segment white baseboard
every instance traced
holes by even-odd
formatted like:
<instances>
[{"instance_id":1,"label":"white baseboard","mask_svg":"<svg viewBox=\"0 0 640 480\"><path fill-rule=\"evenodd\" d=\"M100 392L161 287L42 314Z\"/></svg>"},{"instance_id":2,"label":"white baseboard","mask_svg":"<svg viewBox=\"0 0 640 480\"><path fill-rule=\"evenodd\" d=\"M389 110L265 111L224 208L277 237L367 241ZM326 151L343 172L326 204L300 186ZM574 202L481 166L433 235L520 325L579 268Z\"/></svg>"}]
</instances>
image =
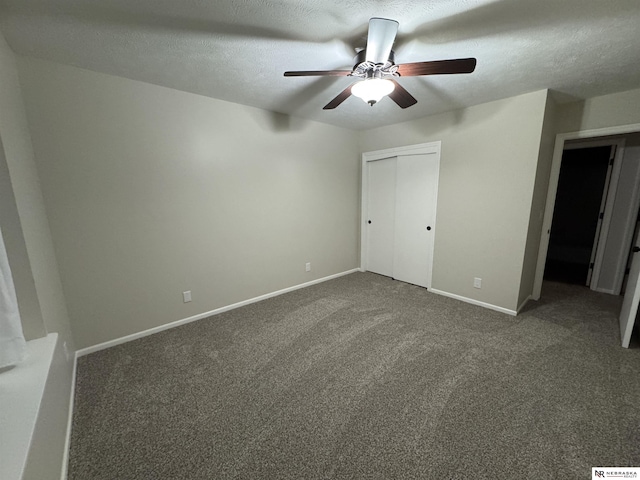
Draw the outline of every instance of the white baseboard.
<instances>
[{"instance_id":1,"label":"white baseboard","mask_svg":"<svg viewBox=\"0 0 640 480\"><path fill-rule=\"evenodd\" d=\"M183 319L175 321L149 329L122 337L78 350L76 353L76 358L83 356L121 344L125 343L173 328L238 308L287 293L330 280L353 273L361 271L360 267L350 270L325 277L266 294L216 309Z\"/></svg>"},{"instance_id":2,"label":"white baseboard","mask_svg":"<svg viewBox=\"0 0 640 480\"><path fill-rule=\"evenodd\" d=\"M72 375L72 381L71 385L69 406L68 413L68 417L65 444L61 474L61 480L67 480L68 474L69 455L71 438L73 418L75 395L77 364L77 360L78 356L76 351L74 355Z\"/></svg>"},{"instance_id":3,"label":"white baseboard","mask_svg":"<svg viewBox=\"0 0 640 480\"><path fill-rule=\"evenodd\" d=\"M616 295L615 291L612 289L598 288L596 288L593 290L602 293L604 293L612 295Z\"/></svg>"},{"instance_id":4,"label":"white baseboard","mask_svg":"<svg viewBox=\"0 0 640 480\"><path fill-rule=\"evenodd\" d=\"M429 291L436 294L448 297L468 303L507 314L513 316L517 316L517 311L512 310L491 304L472 299L458 295L443 291L431 288Z\"/></svg>"}]
</instances>

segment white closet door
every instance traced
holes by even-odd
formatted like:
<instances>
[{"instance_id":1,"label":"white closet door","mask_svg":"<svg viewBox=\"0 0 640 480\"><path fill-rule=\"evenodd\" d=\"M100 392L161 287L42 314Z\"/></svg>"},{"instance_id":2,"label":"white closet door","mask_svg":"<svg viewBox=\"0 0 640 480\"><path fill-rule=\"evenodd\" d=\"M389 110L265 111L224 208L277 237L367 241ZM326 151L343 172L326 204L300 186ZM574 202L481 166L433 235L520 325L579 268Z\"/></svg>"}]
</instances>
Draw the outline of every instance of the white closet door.
<instances>
[{"instance_id":1,"label":"white closet door","mask_svg":"<svg viewBox=\"0 0 640 480\"><path fill-rule=\"evenodd\" d=\"M387 276L393 277L394 267L393 263L394 255L394 241L396 190L396 157L368 162L368 217L366 226L368 230L367 261L367 270Z\"/></svg>"},{"instance_id":2,"label":"white closet door","mask_svg":"<svg viewBox=\"0 0 640 480\"><path fill-rule=\"evenodd\" d=\"M424 287L429 289L431 284L435 222L438 169L438 159L436 154L397 156L394 238L393 278Z\"/></svg>"}]
</instances>

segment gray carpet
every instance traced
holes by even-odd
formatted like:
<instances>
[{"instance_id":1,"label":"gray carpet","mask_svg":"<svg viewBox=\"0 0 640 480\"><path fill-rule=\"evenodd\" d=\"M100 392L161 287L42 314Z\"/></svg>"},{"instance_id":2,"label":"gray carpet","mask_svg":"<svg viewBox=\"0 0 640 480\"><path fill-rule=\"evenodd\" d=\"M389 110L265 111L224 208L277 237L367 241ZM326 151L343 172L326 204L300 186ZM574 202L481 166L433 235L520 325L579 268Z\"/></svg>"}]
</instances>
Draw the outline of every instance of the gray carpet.
<instances>
[{"instance_id":1,"label":"gray carpet","mask_svg":"<svg viewBox=\"0 0 640 480\"><path fill-rule=\"evenodd\" d=\"M635 340L630 350L620 348L617 318L621 298L592 292L584 287L545 283L542 301L532 304L516 318L429 293L424 289L368 273L355 273L90 355L79 359L69 472L69 479L330 479L334 478L425 479L589 479L592 466L640 466L640 348Z\"/></svg>"}]
</instances>

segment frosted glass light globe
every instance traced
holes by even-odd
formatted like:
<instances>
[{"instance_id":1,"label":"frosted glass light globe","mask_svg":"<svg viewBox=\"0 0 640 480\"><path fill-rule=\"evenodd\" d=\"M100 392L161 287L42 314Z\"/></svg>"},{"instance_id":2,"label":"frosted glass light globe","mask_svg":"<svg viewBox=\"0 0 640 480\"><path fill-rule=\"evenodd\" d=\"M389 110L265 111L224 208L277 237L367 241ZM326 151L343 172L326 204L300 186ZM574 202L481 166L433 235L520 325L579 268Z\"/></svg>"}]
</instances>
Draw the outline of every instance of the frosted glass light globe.
<instances>
[{"instance_id":1,"label":"frosted glass light globe","mask_svg":"<svg viewBox=\"0 0 640 480\"><path fill-rule=\"evenodd\" d=\"M369 79L366 79L357 83L352 87L351 92L354 95L360 98L368 104L373 105L383 98L385 96L390 94L394 90L395 86L391 80L378 78L373 78Z\"/></svg>"}]
</instances>

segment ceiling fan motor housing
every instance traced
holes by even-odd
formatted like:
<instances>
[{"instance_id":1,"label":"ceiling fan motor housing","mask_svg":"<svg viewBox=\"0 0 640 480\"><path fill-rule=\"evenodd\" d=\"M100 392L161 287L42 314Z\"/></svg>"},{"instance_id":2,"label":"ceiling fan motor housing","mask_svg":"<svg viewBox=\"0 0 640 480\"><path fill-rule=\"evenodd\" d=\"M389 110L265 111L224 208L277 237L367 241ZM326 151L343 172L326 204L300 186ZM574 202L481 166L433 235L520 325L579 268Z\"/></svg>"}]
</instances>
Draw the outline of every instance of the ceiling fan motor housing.
<instances>
[{"instance_id":1,"label":"ceiling fan motor housing","mask_svg":"<svg viewBox=\"0 0 640 480\"><path fill-rule=\"evenodd\" d=\"M390 52L389 57L384 64L376 64L366 61L366 50L362 50L356 54L354 60L355 64L353 68L352 76L358 76L366 78L374 78L373 76L369 76L371 72L380 72L379 79L382 74L390 75L388 74L394 75L395 73L388 70L395 65L395 55L393 50Z\"/></svg>"}]
</instances>

